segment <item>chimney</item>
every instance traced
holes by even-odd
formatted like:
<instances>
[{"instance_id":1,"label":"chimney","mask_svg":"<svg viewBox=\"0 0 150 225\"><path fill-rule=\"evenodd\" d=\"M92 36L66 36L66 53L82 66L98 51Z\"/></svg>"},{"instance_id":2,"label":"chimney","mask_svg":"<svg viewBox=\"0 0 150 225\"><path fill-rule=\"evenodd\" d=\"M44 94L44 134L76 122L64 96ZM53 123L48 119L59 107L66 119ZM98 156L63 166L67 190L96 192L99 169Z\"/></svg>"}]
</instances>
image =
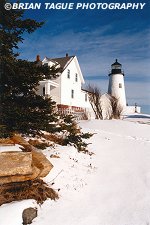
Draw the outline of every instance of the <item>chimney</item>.
<instances>
[{"instance_id":1,"label":"chimney","mask_svg":"<svg viewBox=\"0 0 150 225\"><path fill-rule=\"evenodd\" d=\"M67 58L69 56L67 52L66 55Z\"/></svg>"},{"instance_id":2,"label":"chimney","mask_svg":"<svg viewBox=\"0 0 150 225\"><path fill-rule=\"evenodd\" d=\"M40 59L40 55L38 55L37 54L36 59L37 62L42 61Z\"/></svg>"}]
</instances>

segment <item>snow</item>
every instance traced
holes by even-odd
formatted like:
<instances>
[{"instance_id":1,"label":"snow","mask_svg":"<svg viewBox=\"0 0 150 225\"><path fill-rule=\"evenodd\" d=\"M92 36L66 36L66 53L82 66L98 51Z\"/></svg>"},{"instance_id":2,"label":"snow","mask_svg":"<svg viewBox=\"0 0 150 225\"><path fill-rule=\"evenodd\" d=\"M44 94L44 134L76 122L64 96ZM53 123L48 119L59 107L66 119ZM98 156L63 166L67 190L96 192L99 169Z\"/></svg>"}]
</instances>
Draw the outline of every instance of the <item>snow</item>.
<instances>
[{"instance_id":1,"label":"snow","mask_svg":"<svg viewBox=\"0 0 150 225\"><path fill-rule=\"evenodd\" d=\"M4 152L13 151L21 151L21 147L23 146L17 144L16 145L12 145L0 146L0 152ZM0 223L0 225L1 225L1 224Z\"/></svg>"},{"instance_id":2,"label":"snow","mask_svg":"<svg viewBox=\"0 0 150 225\"><path fill-rule=\"evenodd\" d=\"M47 177L43 179L54 188L59 194L59 199L56 201L46 200L42 206L37 205L34 200L29 200L2 205L0 208L0 225L21 225L21 214L23 209L32 206L38 206L38 217L33 220L33 225L47 225L51 224L56 225L146 225L150 224L150 139L150 126L148 125L150 121L150 116L146 115L139 115L131 116L127 115L123 120L97 120L85 121L79 122L84 131L96 133L90 140L89 151L95 153L91 155L79 153L73 146L56 146L55 149L51 148L47 148L43 152L52 163L54 167ZM49 158L52 154L60 156L60 158Z\"/></svg>"},{"instance_id":3,"label":"snow","mask_svg":"<svg viewBox=\"0 0 150 225\"><path fill-rule=\"evenodd\" d=\"M22 223L22 213L25 208L32 207L36 207L37 204L36 203L34 200L26 200L22 201L14 202L8 204L2 205L0 208L0 225L6 225L4 224L11 225L21 225Z\"/></svg>"}]
</instances>

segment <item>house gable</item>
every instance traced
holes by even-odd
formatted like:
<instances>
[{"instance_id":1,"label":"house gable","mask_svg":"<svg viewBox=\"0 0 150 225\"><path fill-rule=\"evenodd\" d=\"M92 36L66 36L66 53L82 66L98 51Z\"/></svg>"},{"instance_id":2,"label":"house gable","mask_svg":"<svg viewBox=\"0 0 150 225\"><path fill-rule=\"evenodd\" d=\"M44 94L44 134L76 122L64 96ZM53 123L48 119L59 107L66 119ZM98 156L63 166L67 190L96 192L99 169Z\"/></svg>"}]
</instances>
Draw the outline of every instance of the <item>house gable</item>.
<instances>
[{"instance_id":1,"label":"house gable","mask_svg":"<svg viewBox=\"0 0 150 225\"><path fill-rule=\"evenodd\" d=\"M84 82L83 76L77 59L75 55L72 60L65 66L65 68L60 77L61 81L61 86L60 84L61 92L61 104L66 105L84 107L84 104L82 95L84 95L81 92L81 87Z\"/></svg>"},{"instance_id":2,"label":"house gable","mask_svg":"<svg viewBox=\"0 0 150 225\"><path fill-rule=\"evenodd\" d=\"M62 74L64 70L67 69L67 68L72 61L74 61L75 64L77 69L77 73L80 77L81 83L84 84L85 82L81 71L80 66L79 64L76 56L65 56L67 57L57 58L52 58L52 59L47 57L46 56L42 62L44 64L46 64L51 67L52 66L56 66L56 68L60 68L59 67L61 68L61 72Z\"/></svg>"},{"instance_id":3,"label":"house gable","mask_svg":"<svg viewBox=\"0 0 150 225\"><path fill-rule=\"evenodd\" d=\"M58 104L59 104L78 107L87 107L88 105L87 101L85 99L85 93L81 90L81 86L85 83L80 67L78 60L76 56L68 56L66 53L66 57L58 58L51 58L45 57L42 62L43 65L46 64L51 67L54 66L60 69L58 78L55 78L51 80L56 83L58 84L56 85L52 84L49 79L44 81L45 82L40 82L41 89L45 91L46 95L51 96L54 101ZM68 76L68 72L69 70L69 74Z\"/></svg>"}]
</instances>

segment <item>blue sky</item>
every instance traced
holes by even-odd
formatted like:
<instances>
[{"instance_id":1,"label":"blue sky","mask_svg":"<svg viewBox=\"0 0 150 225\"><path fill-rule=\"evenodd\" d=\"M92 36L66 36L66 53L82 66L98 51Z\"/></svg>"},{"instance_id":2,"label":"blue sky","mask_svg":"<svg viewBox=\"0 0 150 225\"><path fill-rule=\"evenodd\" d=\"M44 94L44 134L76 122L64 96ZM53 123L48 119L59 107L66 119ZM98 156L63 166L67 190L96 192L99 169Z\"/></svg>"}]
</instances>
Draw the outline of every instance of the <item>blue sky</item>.
<instances>
[{"instance_id":1,"label":"blue sky","mask_svg":"<svg viewBox=\"0 0 150 225\"><path fill-rule=\"evenodd\" d=\"M20 44L20 58L31 60L35 60L36 55L40 54L42 60L46 56L51 58L58 57L63 57L67 53L70 55L76 55L78 59L85 79L87 84L90 83L95 84L100 87L102 93L107 92L108 80L108 73L110 66L117 57L120 63L122 63L125 74L125 78L127 101L130 104L134 104L135 102L142 106L144 112L150 112L150 108L148 108L150 101L150 18L149 14L150 10L150 1L145 0L146 4L143 10L46 10L43 8L39 10L26 10L25 16L41 21L45 21L44 26L32 34L24 34L25 39L23 44ZM107 3L114 2L126 3L131 2L139 3L144 1L137 0L133 1L121 0L120 1L114 0L115 1L106 0ZM68 2L102 2L100 1L93 0L77 1L73 0L64 2ZM41 2L42 4L49 1L35 0L29 2ZM62 2L64 1L54 1L52 2ZM24 3L28 1L20 1Z\"/></svg>"}]
</instances>

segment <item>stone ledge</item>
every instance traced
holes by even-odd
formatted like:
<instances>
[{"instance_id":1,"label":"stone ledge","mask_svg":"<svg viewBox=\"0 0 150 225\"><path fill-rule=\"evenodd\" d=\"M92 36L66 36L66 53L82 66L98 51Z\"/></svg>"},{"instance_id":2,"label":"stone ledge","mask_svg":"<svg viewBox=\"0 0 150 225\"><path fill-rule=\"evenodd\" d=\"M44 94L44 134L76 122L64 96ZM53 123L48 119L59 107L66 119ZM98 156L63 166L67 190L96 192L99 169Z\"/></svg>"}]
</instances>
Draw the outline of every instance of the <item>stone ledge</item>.
<instances>
[{"instance_id":1,"label":"stone ledge","mask_svg":"<svg viewBox=\"0 0 150 225\"><path fill-rule=\"evenodd\" d=\"M31 168L32 161L32 153L30 152L18 152L13 151L9 152L1 152L0 155L0 177L6 176L19 175L27 175L32 174L32 166Z\"/></svg>"}]
</instances>

